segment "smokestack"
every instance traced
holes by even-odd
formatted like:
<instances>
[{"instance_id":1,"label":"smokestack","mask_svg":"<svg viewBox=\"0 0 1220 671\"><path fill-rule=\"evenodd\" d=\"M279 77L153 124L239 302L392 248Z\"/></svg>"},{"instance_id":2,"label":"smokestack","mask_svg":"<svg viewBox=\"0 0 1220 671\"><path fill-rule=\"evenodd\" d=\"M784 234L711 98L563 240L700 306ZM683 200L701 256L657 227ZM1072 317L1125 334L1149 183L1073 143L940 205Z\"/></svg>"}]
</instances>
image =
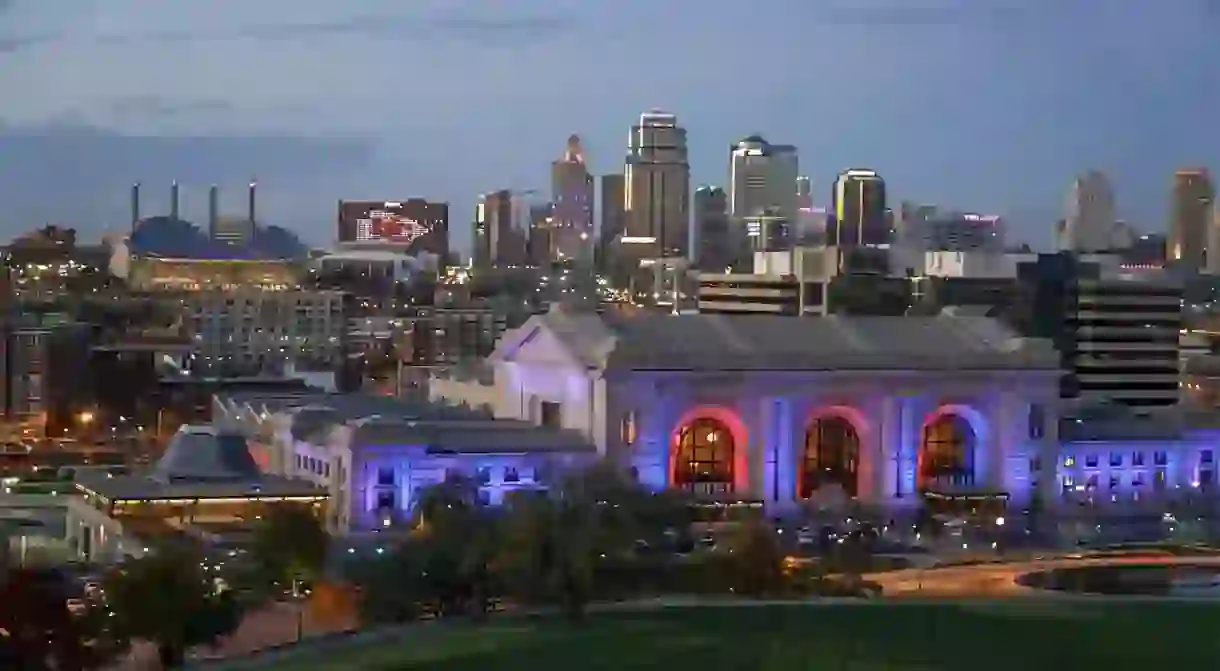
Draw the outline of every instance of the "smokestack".
<instances>
[{"instance_id":1,"label":"smokestack","mask_svg":"<svg viewBox=\"0 0 1220 671\"><path fill-rule=\"evenodd\" d=\"M219 202L218 185L212 185L209 190L208 207L208 229L210 238L216 239L219 214L218 210Z\"/></svg>"},{"instance_id":2,"label":"smokestack","mask_svg":"<svg viewBox=\"0 0 1220 671\"><path fill-rule=\"evenodd\" d=\"M179 196L179 185L176 180L172 182L171 191L171 209L170 218L175 220L179 219L180 210L179 207L180 203Z\"/></svg>"},{"instance_id":3,"label":"smokestack","mask_svg":"<svg viewBox=\"0 0 1220 671\"><path fill-rule=\"evenodd\" d=\"M256 197L257 181L253 179L249 182L248 199L248 219L252 228L252 230L256 223Z\"/></svg>"},{"instance_id":4,"label":"smokestack","mask_svg":"<svg viewBox=\"0 0 1220 671\"><path fill-rule=\"evenodd\" d=\"M131 218L131 231L134 232L138 225L141 217L140 206L140 183L136 182L132 185L130 198Z\"/></svg>"}]
</instances>

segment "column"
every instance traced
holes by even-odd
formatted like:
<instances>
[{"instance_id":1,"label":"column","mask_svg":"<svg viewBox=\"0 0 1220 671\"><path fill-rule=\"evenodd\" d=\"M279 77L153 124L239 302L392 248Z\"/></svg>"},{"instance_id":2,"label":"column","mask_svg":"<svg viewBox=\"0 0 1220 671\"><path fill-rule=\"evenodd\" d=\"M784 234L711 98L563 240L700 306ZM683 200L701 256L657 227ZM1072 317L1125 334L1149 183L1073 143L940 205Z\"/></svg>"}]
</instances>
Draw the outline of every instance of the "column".
<instances>
[{"instance_id":1,"label":"column","mask_svg":"<svg viewBox=\"0 0 1220 671\"><path fill-rule=\"evenodd\" d=\"M893 396L885 396L881 402L880 422L874 427L879 437L875 451L875 466L867 485L868 489L862 492L863 498L880 503L888 503L901 488L902 421L902 398Z\"/></svg>"},{"instance_id":2,"label":"column","mask_svg":"<svg viewBox=\"0 0 1220 671\"><path fill-rule=\"evenodd\" d=\"M760 469L759 478L752 478L752 482L758 482L762 488L755 494L777 510L789 509L795 500L795 486L794 423L792 401L785 397L764 397L760 405L762 440L755 443L756 451L751 463Z\"/></svg>"},{"instance_id":3,"label":"column","mask_svg":"<svg viewBox=\"0 0 1220 671\"><path fill-rule=\"evenodd\" d=\"M894 497L909 502L917 502L916 486L917 452L920 446L918 410L916 404L918 397L907 395L898 395L894 399L898 406L899 426L899 437L896 447L894 465L898 480L897 490L893 493Z\"/></svg>"}]
</instances>

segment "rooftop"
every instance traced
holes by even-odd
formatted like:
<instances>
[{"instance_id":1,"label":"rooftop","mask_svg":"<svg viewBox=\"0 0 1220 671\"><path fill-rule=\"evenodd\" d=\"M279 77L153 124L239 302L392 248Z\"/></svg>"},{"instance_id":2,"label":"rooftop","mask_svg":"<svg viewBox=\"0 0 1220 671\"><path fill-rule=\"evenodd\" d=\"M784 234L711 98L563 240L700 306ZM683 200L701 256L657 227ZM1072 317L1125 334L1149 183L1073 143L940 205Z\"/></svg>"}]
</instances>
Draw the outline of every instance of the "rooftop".
<instances>
[{"instance_id":1,"label":"rooftop","mask_svg":"<svg viewBox=\"0 0 1220 671\"><path fill-rule=\"evenodd\" d=\"M326 495L322 489L304 481L262 475L249 452L245 438L236 435L218 434L212 427L189 425L181 427L171 441L165 453L149 474L112 477L105 473L81 471L77 475L77 485L83 490L113 502L129 500L208 499L221 498L320 497Z\"/></svg>"},{"instance_id":2,"label":"rooftop","mask_svg":"<svg viewBox=\"0 0 1220 671\"><path fill-rule=\"evenodd\" d=\"M352 431L351 443L362 446L391 445L422 445L429 454L480 454L538 452L592 452L596 449L585 437L575 431L542 427L524 421L494 418L485 411L426 402L413 402L378 396L339 393L261 394L254 392L240 392L216 396L225 411L235 415L283 414L289 416L294 439L306 442L323 442L335 428L346 427Z\"/></svg>"},{"instance_id":3,"label":"rooftop","mask_svg":"<svg viewBox=\"0 0 1220 671\"><path fill-rule=\"evenodd\" d=\"M993 318L953 315L918 317L827 317L795 319L785 316L755 315L662 315L648 312L631 315L576 313L559 309L534 317L502 340L493 357L509 358L542 328L553 334L574 357L591 367L606 370L790 371L795 370L1059 370L1059 356L1049 341L1022 338Z\"/></svg>"}]
</instances>

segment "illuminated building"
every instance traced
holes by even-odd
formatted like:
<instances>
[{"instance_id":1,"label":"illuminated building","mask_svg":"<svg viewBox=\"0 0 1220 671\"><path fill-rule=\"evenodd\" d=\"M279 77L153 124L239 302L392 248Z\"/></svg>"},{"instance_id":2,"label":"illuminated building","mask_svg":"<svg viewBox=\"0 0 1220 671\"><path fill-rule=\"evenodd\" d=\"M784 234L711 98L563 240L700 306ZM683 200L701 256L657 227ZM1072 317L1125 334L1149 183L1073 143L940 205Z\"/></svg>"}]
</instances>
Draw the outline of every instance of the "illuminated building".
<instances>
[{"instance_id":1,"label":"illuminated building","mask_svg":"<svg viewBox=\"0 0 1220 671\"><path fill-rule=\"evenodd\" d=\"M509 190L501 190L481 195L476 205L473 250L473 265L477 268L496 266L518 267L526 265L527 234L522 217L520 196Z\"/></svg>"},{"instance_id":2,"label":"illuminated building","mask_svg":"<svg viewBox=\"0 0 1220 671\"><path fill-rule=\"evenodd\" d=\"M886 188L885 183L877 173L871 170L854 169L842 172L834 183L833 194L834 220L827 233L827 243L841 247L868 246L880 246L890 244L891 236L889 216L887 212Z\"/></svg>"},{"instance_id":3,"label":"illuminated building","mask_svg":"<svg viewBox=\"0 0 1220 671\"><path fill-rule=\"evenodd\" d=\"M675 115L660 110L643 113L637 125L632 128L624 173L624 227L618 250L632 261L687 256L689 243L690 191L690 170L685 129L679 126Z\"/></svg>"},{"instance_id":4,"label":"illuminated building","mask_svg":"<svg viewBox=\"0 0 1220 671\"><path fill-rule=\"evenodd\" d=\"M254 458L266 472L307 481L328 491L327 523L335 533L371 531L409 521L413 502L421 489L442 482L447 475L461 473L478 481L480 498L488 504L499 504L509 491L544 488L559 471L592 458L595 448L578 433L526 422L493 419L488 412L351 394L313 394L278 396L264 394L217 396L213 410L214 424L250 435Z\"/></svg>"},{"instance_id":5,"label":"illuminated building","mask_svg":"<svg viewBox=\"0 0 1220 671\"><path fill-rule=\"evenodd\" d=\"M104 563L147 553L147 538L200 527L246 530L267 506L290 504L324 504L328 496L325 489L307 481L263 474L253 459L245 439L239 435L218 432L209 426L183 426L174 436L161 459L148 475L113 476L107 473L80 471L76 480L80 498L74 497L68 505L67 531L69 543L85 561Z\"/></svg>"},{"instance_id":6,"label":"illuminated building","mask_svg":"<svg viewBox=\"0 0 1220 671\"><path fill-rule=\"evenodd\" d=\"M593 179L588 169L579 136L573 135L568 139L565 151L561 158L552 163L551 187L552 195L551 247L548 262L591 261L594 241L594 190Z\"/></svg>"},{"instance_id":7,"label":"illuminated building","mask_svg":"<svg viewBox=\"0 0 1220 671\"><path fill-rule=\"evenodd\" d=\"M729 214L739 226L748 219L769 212L789 222L796 221L798 209L798 155L795 146L771 144L760 136L754 135L741 140L730 148L730 163Z\"/></svg>"},{"instance_id":8,"label":"illuminated building","mask_svg":"<svg viewBox=\"0 0 1220 671\"><path fill-rule=\"evenodd\" d=\"M349 312L348 294L336 291L265 291L256 288L223 292L184 292L179 295L187 334L196 348L187 364L191 370L202 373L241 374L282 370L290 363L302 368L336 370L345 359Z\"/></svg>"},{"instance_id":9,"label":"illuminated building","mask_svg":"<svg viewBox=\"0 0 1220 671\"><path fill-rule=\"evenodd\" d=\"M1169 259L1191 269L1200 270L1208 266L1208 254L1214 215L1215 190L1208 171L1202 168L1179 169L1174 175L1171 202L1167 255Z\"/></svg>"},{"instance_id":10,"label":"illuminated building","mask_svg":"<svg viewBox=\"0 0 1220 671\"><path fill-rule=\"evenodd\" d=\"M629 467L653 487L680 487L714 500L754 500L780 512L795 510L821 486L834 485L867 502L898 507L916 505L922 491L1004 492L1021 501L1031 496L1028 464L1035 458L1053 459L1055 428L1049 424L1038 437L1028 437L1029 417L1057 403L1058 357L1048 343L1021 339L991 320L958 318L848 318L798 319L763 316L573 314L553 309L505 335L493 357L499 401L497 416L572 429L589 436L601 453Z\"/></svg>"},{"instance_id":11,"label":"illuminated building","mask_svg":"<svg viewBox=\"0 0 1220 671\"><path fill-rule=\"evenodd\" d=\"M399 201L338 201L338 240L342 243L357 243L399 247L414 255L424 252L434 255L444 261L449 253L449 203L433 202L418 198Z\"/></svg>"}]
</instances>

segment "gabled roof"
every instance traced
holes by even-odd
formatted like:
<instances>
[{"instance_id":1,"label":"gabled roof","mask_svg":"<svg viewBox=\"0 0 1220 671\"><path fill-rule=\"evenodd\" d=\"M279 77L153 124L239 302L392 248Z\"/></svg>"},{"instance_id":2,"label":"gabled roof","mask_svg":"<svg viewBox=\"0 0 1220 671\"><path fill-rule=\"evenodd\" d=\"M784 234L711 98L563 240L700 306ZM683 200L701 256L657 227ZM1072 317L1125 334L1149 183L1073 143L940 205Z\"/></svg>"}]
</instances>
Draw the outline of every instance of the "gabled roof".
<instances>
[{"instance_id":1,"label":"gabled roof","mask_svg":"<svg viewBox=\"0 0 1220 671\"><path fill-rule=\"evenodd\" d=\"M546 329L576 359L604 371L667 370L719 371L882 370L1058 370L1060 362L1051 342L1019 337L997 320L983 317L944 315L921 317L801 317L750 315L573 314L556 310L534 317L514 333L506 335L494 356L511 361L538 329Z\"/></svg>"}]
</instances>

